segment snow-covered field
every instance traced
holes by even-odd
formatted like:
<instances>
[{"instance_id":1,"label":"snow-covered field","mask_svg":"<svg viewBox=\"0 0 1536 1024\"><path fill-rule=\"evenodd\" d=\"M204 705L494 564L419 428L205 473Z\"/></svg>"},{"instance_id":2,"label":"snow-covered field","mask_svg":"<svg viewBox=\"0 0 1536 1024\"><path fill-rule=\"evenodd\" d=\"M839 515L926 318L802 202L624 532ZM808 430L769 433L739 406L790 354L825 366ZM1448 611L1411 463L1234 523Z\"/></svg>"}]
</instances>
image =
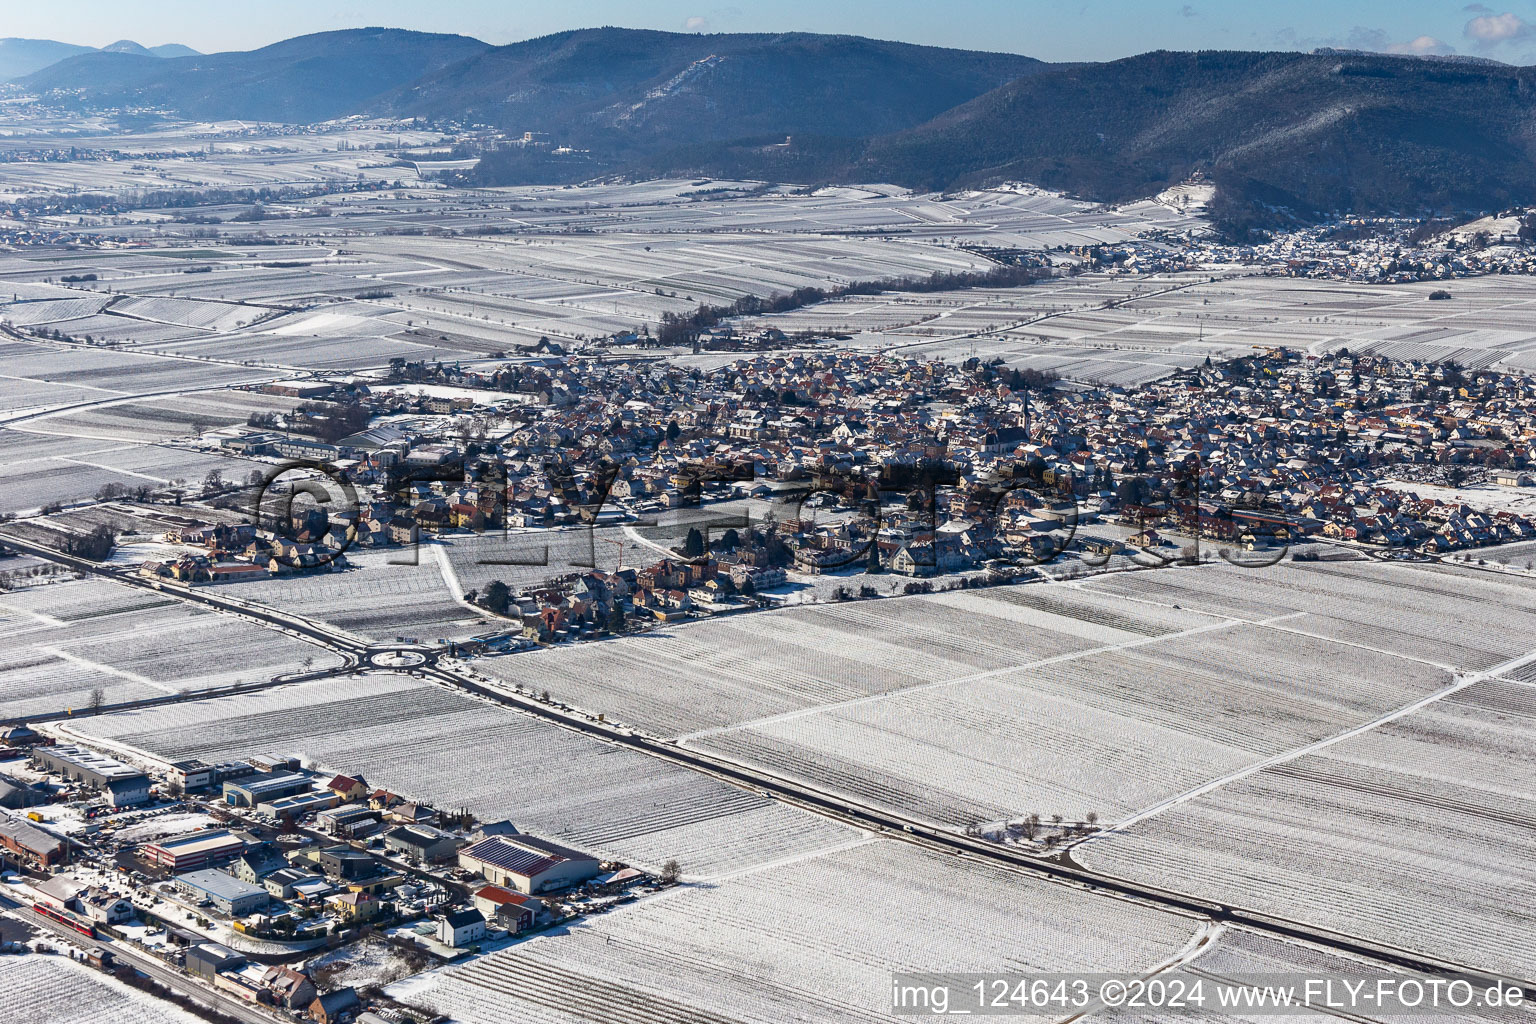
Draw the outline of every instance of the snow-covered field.
<instances>
[{"instance_id":1,"label":"snow-covered field","mask_svg":"<svg viewBox=\"0 0 1536 1024\"><path fill-rule=\"evenodd\" d=\"M671 627L640 636L485 661L480 669L500 678L549 691L555 698L665 736L677 736L936 683L946 683L1073 653L1223 621L1207 616L1149 605L1132 605L1065 589L1031 586L757 612Z\"/></svg>"},{"instance_id":2,"label":"snow-covered field","mask_svg":"<svg viewBox=\"0 0 1536 1024\"><path fill-rule=\"evenodd\" d=\"M195 1024L201 1024L201 1019L153 996L137 990L62 955L29 955L0 957L0 1020L24 1024Z\"/></svg>"},{"instance_id":3,"label":"snow-covered field","mask_svg":"<svg viewBox=\"0 0 1536 1024\"><path fill-rule=\"evenodd\" d=\"M707 886L686 886L392 989L392 994L469 1024L566 1024L578 1021L774 1024L789 1021L859 1024L906 1019L892 1014L892 971L1126 971L1147 969L1172 957L1197 933L1192 919L955 859L885 839L767 868Z\"/></svg>"},{"instance_id":4,"label":"snow-covered field","mask_svg":"<svg viewBox=\"0 0 1536 1024\"><path fill-rule=\"evenodd\" d=\"M390 640L401 634L431 642L439 638L462 639L509 624L507 620L497 620L455 601L460 596L446 582L432 545L423 544L415 556L418 564L410 564L411 548L348 549L345 556L353 569L304 577L268 578L238 585L239 597L310 617L369 640Z\"/></svg>"},{"instance_id":5,"label":"snow-covered field","mask_svg":"<svg viewBox=\"0 0 1536 1024\"><path fill-rule=\"evenodd\" d=\"M1536 691L1528 665L1524 681L1487 680L1402 718L1308 756L1271 767L1143 820L1125 832L1094 840L1073 851L1080 864L1108 873L1200 892L1206 897L1529 980L1536 957L1536 926L1527 910L1536 900L1536 755Z\"/></svg>"},{"instance_id":6,"label":"snow-covered field","mask_svg":"<svg viewBox=\"0 0 1536 1024\"><path fill-rule=\"evenodd\" d=\"M202 430L232 425L244 427L251 413L290 412L297 404L296 400L235 389L220 389L138 401L127 401L66 412L29 421L28 430L75 436L150 442L193 436Z\"/></svg>"},{"instance_id":7,"label":"snow-covered field","mask_svg":"<svg viewBox=\"0 0 1536 1024\"><path fill-rule=\"evenodd\" d=\"M1445 638L1458 666L1480 667L1518 651L1536 620L1514 592L1477 579L1363 563L1297 565L1260 571L1211 566L1099 578L1083 584L1037 584L752 613L662 629L645 635L482 661L481 671L615 720L854 798L955 827L1035 812L1080 821L1090 810L1113 820L1264 759L1338 734L1424 697L1451 683L1451 666L1416 658L1427 631ZM1502 639L1490 629L1450 642L1455 622L1473 613L1510 630ZM1367 605L1363 596L1398 578L1390 599Z\"/></svg>"},{"instance_id":8,"label":"snow-covered field","mask_svg":"<svg viewBox=\"0 0 1536 1024\"><path fill-rule=\"evenodd\" d=\"M845 843L861 833L684 769L405 676L371 673L359 678L323 681L70 722L70 730L172 760L193 756L217 761L280 749L335 771L363 773L372 784L450 808L467 806L483 819L510 818L521 828L654 870L671 857L680 860L688 877L704 879Z\"/></svg>"},{"instance_id":9,"label":"snow-covered field","mask_svg":"<svg viewBox=\"0 0 1536 1024\"><path fill-rule=\"evenodd\" d=\"M1467 367L1536 368L1536 330L1530 326L1529 305L1536 297L1536 285L1517 277L1458 280L1453 304L1426 301L1435 284L1369 286L1253 275L1251 269L1234 267L1208 272L1125 277L1094 273L1019 289L860 296L826 302L787 313L744 319L743 325L850 335L854 347L888 349L936 358L1000 357L1014 366L1053 370L1069 378L1130 386L1205 359L1245 354L1256 348L1281 345L1317 352L1346 348L1404 359L1453 360Z\"/></svg>"},{"instance_id":10,"label":"snow-covered field","mask_svg":"<svg viewBox=\"0 0 1536 1024\"><path fill-rule=\"evenodd\" d=\"M286 635L169 598L99 580L59 582L0 595L0 706L5 716L86 709L93 689L100 687L106 704L265 679L282 673L299 671L307 658L318 668L339 663L334 655Z\"/></svg>"},{"instance_id":11,"label":"snow-covered field","mask_svg":"<svg viewBox=\"0 0 1536 1024\"><path fill-rule=\"evenodd\" d=\"M1101 576L1082 587L1128 599L1178 603L1187 609L1253 618L1278 615L1295 615L1269 628L1328 639L1360 649L1378 650L1448 669L1482 670L1536 647L1536 580L1447 565L1362 561L1304 563L1289 561L1267 569L1241 569L1221 564L1186 570Z\"/></svg>"}]
</instances>

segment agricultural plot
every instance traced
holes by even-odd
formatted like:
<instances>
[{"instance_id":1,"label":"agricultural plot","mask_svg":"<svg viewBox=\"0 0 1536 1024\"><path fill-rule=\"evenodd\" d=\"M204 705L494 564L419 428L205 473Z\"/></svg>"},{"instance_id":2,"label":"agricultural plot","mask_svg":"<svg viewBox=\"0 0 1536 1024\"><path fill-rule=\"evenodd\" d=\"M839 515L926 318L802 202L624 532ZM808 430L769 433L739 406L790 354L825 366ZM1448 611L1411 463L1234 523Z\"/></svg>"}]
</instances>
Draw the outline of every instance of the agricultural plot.
<instances>
[{"instance_id":1,"label":"agricultural plot","mask_svg":"<svg viewBox=\"0 0 1536 1024\"><path fill-rule=\"evenodd\" d=\"M115 393L105 389L88 386L57 383L44 378L17 374L0 376L0 420L8 421L62 406L112 397ZM12 364L8 367L13 370L26 369L25 364Z\"/></svg>"},{"instance_id":2,"label":"agricultural plot","mask_svg":"<svg viewBox=\"0 0 1536 1024\"><path fill-rule=\"evenodd\" d=\"M105 705L183 691L212 688L239 681L257 681L300 670L306 662L320 667L339 663L335 656L286 635L166 597L95 580L55 583L0 595L0 702L5 717L86 708L94 689L101 688Z\"/></svg>"},{"instance_id":3,"label":"agricultural plot","mask_svg":"<svg viewBox=\"0 0 1536 1024\"><path fill-rule=\"evenodd\" d=\"M114 346L124 348L202 336L206 333L189 328L104 313L58 322L50 325L69 337L93 344Z\"/></svg>"},{"instance_id":4,"label":"agricultural plot","mask_svg":"<svg viewBox=\"0 0 1536 1024\"><path fill-rule=\"evenodd\" d=\"M260 464L247 459L157 445L121 443L90 436L80 437L30 433L48 424L32 420L26 430L0 429L0 511L20 511L40 508L50 503L91 499L105 483L131 488L146 484L159 487L176 480L199 482L211 469L218 469L229 479L243 476Z\"/></svg>"},{"instance_id":5,"label":"agricultural plot","mask_svg":"<svg viewBox=\"0 0 1536 1024\"><path fill-rule=\"evenodd\" d=\"M1044 658L1020 667L982 671L934 685L697 734L689 743L928 821L958 828L1038 812L1080 822L1089 811L1116 818L1276 754L1337 734L1429 693L1448 681L1447 673L1427 666L1244 624L1195 628L1152 640L1132 634L1085 651Z\"/></svg>"},{"instance_id":6,"label":"agricultural plot","mask_svg":"<svg viewBox=\"0 0 1536 1024\"><path fill-rule=\"evenodd\" d=\"M1106 576L1083 584L1086 589L1142 600L1169 602L1214 613L1252 617L1285 614L1293 616L1271 628L1294 634L1322 637L1357 650L1377 650L1437 666L1468 671L1483 670L1531 650L1536 632L1536 582L1517 575L1497 575L1468 568L1360 561L1307 563L1288 561L1266 569L1242 569L1222 564L1192 569Z\"/></svg>"},{"instance_id":7,"label":"agricultural plot","mask_svg":"<svg viewBox=\"0 0 1536 1024\"><path fill-rule=\"evenodd\" d=\"M631 566L648 564L662 557L660 552L637 541L617 527L600 526L589 528L488 530L481 534L455 533L440 535L434 543L421 545L417 556L428 573L446 561L449 584L460 588L455 595L484 586L497 578L516 590L537 585L559 576L596 569L610 572L621 564ZM395 551L393 559L410 559L409 549Z\"/></svg>"},{"instance_id":8,"label":"agricultural plot","mask_svg":"<svg viewBox=\"0 0 1536 1024\"><path fill-rule=\"evenodd\" d=\"M27 430L43 430L80 437L97 437L116 440L153 442L193 436L213 428L245 424L252 413L289 412L298 404L293 399L234 389L219 389L139 401L126 401L102 404L33 419L27 422Z\"/></svg>"},{"instance_id":9,"label":"agricultural plot","mask_svg":"<svg viewBox=\"0 0 1536 1024\"><path fill-rule=\"evenodd\" d=\"M892 1014L891 973L902 971L1143 971L1172 957L1197 930L1190 919L932 853L892 841L879 840L706 885L684 887L390 990L399 998L451 1016L458 1024L566 1024L596 1020L625 1024L671 1021L693 1024L779 1024L784 1021L876 1022L909 1019Z\"/></svg>"},{"instance_id":10,"label":"agricultural plot","mask_svg":"<svg viewBox=\"0 0 1536 1024\"><path fill-rule=\"evenodd\" d=\"M108 1020L116 1024L200 1024L201 1018L61 955L30 954L0 957L0 1019L31 1024L97 1024Z\"/></svg>"},{"instance_id":11,"label":"agricultural plot","mask_svg":"<svg viewBox=\"0 0 1536 1024\"><path fill-rule=\"evenodd\" d=\"M1434 285L1371 286L1259 276L1234 268L1211 281L1209 272L1130 277L1092 273L1010 290L885 295L834 300L784 314L743 319L743 326L853 335L851 344L937 358L1000 357L1013 366L1050 370L1074 379L1131 386L1211 358L1220 360L1277 344L1319 352L1344 348L1402 359L1450 360L1468 367L1536 368L1536 330L1528 326L1536 287L1517 278L1461 280L1453 303L1426 301Z\"/></svg>"},{"instance_id":12,"label":"agricultural plot","mask_svg":"<svg viewBox=\"0 0 1536 1024\"><path fill-rule=\"evenodd\" d=\"M1108 873L1187 889L1273 915L1362 936L1466 965L1530 980L1536 956L1536 930L1526 909L1536 897L1536 861L1531 840L1536 824L1536 755L1529 740L1536 725L1536 691L1527 683L1487 680L1405 716L1311 754L1225 785L1074 850L1080 863Z\"/></svg>"},{"instance_id":13,"label":"agricultural plot","mask_svg":"<svg viewBox=\"0 0 1536 1024\"><path fill-rule=\"evenodd\" d=\"M164 297L130 296L114 302L111 307L113 314L154 322L194 328L207 331L228 331L241 327L273 314L273 309L205 300Z\"/></svg>"},{"instance_id":14,"label":"agricultural plot","mask_svg":"<svg viewBox=\"0 0 1536 1024\"><path fill-rule=\"evenodd\" d=\"M79 733L171 761L190 756L229 759L268 749L291 751L333 770L362 772L374 784L446 807L467 806L485 821L510 817L520 828L655 870L669 858L678 858L690 878L706 879L841 845L860 836L856 831L687 770L409 677L371 672L359 678L294 685L253 693L102 716L70 723Z\"/></svg>"},{"instance_id":15,"label":"agricultural plot","mask_svg":"<svg viewBox=\"0 0 1536 1024\"><path fill-rule=\"evenodd\" d=\"M95 394L73 397L72 401L135 395L154 395L266 379L271 375L240 367L160 357L135 352L0 339L0 359L5 365L25 369L27 379L91 390Z\"/></svg>"},{"instance_id":16,"label":"agricultural plot","mask_svg":"<svg viewBox=\"0 0 1536 1024\"><path fill-rule=\"evenodd\" d=\"M931 685L948 685L970 677L1010 671L1022 665L1218 622L1208 617L1153 607L1118 608L1100 597L1038 587L986 590L966 606L943 597L906 597L828 606L810 606L712 619L633 637L487 662L486 671L536 689L547 689L558 699L663 736L690 735Z\"/></svg>"},{"instance_id":17,"label":"agricultural plot","mask_svg":"<svg viewBox=\"0 0 1536 1024\"><path fill-rule=\"evenodd\" d=\"M26 327L68 321L91 316L99 312L108 300L108 296L79 296L64 298L24 300L0 304L0 321L19 327ZM67 331L73 335L75 328L69 327Z\"/></svg>"},{"instance_id":18,"label":"agricultural plot","mask_svg":"<svg viewBox=\"0 0 1536 1024\"><path fill-rule=\"evenodd\" d=\"M1536 540L1505 545L1484 549L1478 552L1479 557L1507 566L1529 570L1536 567Z\"/></svg>"},{"instance_id":19,"label":"agricultural plot","mask_svg":"<svg viewBox=\"0 0 1536 1024\"><path fill-rule=\"evenodd\" d=\"M404 634L430 641L438 638L463 639L507 623L490 619L484 612L456 603L460 594L447 584L427 545L422 547L419 564L408 564L409 549L352 549L345 553L352 569L301 577L268 578L238 585L240 597L290 611L331 625L364 639L382 641Z\"/></svg>"},{"instance_id":20,"label":"agricultural plot","mask_svg":"<svg viewBox=\"0 0 1536 1024\"><path fill-rule=\"evenodd\" d=\"M1158 977L1171 985L1181 982L1191 986L1203 981L1208 1001L1203 1011L1191 1006L1175 1012L1117 1008L1097 1010L1093 1018L1124 1024L1150 1024L1179 1020L1191 1024L1263 1024L1276 1020L1275 1011L1245 1011L1238 1008L1219 1009L1213 985L1251 983L1255 980L1397 976L1409 977L1408 973L1380 961L1351 957L1306 944L1283 940L1242 927L1226 926L1216 930L1212 941L1195 959L1160 973ZM1498 1009L1488 1008L1476 1012L1428 1014L1426 1018L1441 1021L1481 1021L1520 1024L1530 1017L1523 1008ZM1370 1007L1350 1007L1347 1019L1375 1024L1389 1024L1403 1020L1401 1012L1373 1012ZM1281 1019L1312 1020L1335 1015L1321 1006L1310 1011L1286 1015Z\"/></svg>"}]
</instances>

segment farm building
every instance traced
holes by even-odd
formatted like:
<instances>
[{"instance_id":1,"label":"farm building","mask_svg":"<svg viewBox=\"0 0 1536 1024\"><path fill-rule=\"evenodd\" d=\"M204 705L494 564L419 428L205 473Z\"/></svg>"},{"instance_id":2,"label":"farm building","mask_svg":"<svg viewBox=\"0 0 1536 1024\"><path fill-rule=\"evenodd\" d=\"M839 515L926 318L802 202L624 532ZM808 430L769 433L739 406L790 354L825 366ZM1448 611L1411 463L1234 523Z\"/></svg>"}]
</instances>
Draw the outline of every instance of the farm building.
<instances>
[{"instance_id":1,"label":"farm building","mask_svg":"<svg viewBox=\"0 0 1536 1024\"><path fill-rule=\"evenodd\" d=\"M0 746L15 748L29 748L42 742L42 736L25 724L20 724L0 728Z\"/></svg>"},{"instance_id":2,"label":"farm building","mask_svg":"<svg viewBox=\"0 0 1536 1024\"><path fill-rule=\"evenodd\" d=\"M459 852L459 866L479 873L494 885L506 886L526 894L571 886L595 876L600 868L597 859L552 842L525 835L488 837Z\"/></svg>"},{"instance_id":3,"label":"farm building","mask_svg":"<svg viewBox=\"0 0 1536 1024\"><path fill-rule=\"evenodd\" d=\"M246 847L246 842L226 829L206 829L145 845L140 854L148 863L169 868L172 872L179 873L196 870L228 861L238 856Z\"/></svg>"},{"instance_id":4,"label":"farm building","mask_svg":"<svg viewBox=\"0 0 1536 1024\"><path fill-rule=\"evenodd\" d=\"M308 1008L309 1016L320 1024L334 1024L354 1014L361 1009L362 1004L355 990L351 987L346 987L316 997Z\"/></svg>"},{"instance_id":5,"label":"farm building","mask_svg":"<svg viewBox=\"0 0 1536 1024\"><path fill-rule=\"evenodd\" d=\"M58 774L67 779L106 793L115 806L126 806L146 802L149 798L150 781L144 773L122 762L79 746L34 747L33 755L45 770Z\"/></svg>"},{"instance_id":6,"label":"farm building","mask_svg":"<svg viewBox=\"0 0 1536 1024\"><path fill-rule=\"evenodd\" d=\"M270 896L264 888L243 882L224 872L213 869L204 869L177 876L175 881L178 888L198 900L208 899L216 910L229 916L242 916L265 907L270 901Z\"/></svg>"},{"instance_id":7,"label":"farm building","mask_svg":"<svg viewBox=\"0 0 1536 1024\"><path fill-rule=\"evenodd\" d=\"M313 1001L317 994L314 984L307 974L285 966L273 966L266 969L261 981L262 986L273 995L276 1005L291 1010L303 1009Z\"/></svg>"}]
</instances>

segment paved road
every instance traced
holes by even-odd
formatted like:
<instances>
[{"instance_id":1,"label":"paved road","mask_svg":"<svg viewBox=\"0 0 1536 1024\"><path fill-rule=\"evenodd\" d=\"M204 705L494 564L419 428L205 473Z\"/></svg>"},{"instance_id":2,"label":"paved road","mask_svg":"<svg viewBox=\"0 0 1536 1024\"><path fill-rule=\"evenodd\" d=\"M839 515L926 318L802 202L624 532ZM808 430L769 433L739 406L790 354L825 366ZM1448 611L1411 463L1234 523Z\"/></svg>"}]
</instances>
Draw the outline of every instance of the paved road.
<instances>
[{"instance_id":1,"label":"paved road","mask_svg":"<svg viewBox=\"0 0 1536 1024\"><path fill-rule=\"evenodd\" d=\"M627 748L633 749L855 826L942 852L1220 923L1235 924L1284 939L1301 940L1351 955L1367 957L1406 969L1433 975L1453 974L1511 982L1525 989L1527 1000L1536 1000L1536 980L1505 976L1352 935L1348 935L1179 892L1099 874L1068 862L1047 861L1007 847L935 828L925 823L820 791L796 781L647 736L516 692L447 659L437 658L414 672L428 679ZM370 647L355 639L297 616L200 592L168 587L0 534L0 540L37 555L85 572L106 576L126 585L157 589L271 625L327 646L351 658L366 660Z\"/></svg>"}]
</instances>

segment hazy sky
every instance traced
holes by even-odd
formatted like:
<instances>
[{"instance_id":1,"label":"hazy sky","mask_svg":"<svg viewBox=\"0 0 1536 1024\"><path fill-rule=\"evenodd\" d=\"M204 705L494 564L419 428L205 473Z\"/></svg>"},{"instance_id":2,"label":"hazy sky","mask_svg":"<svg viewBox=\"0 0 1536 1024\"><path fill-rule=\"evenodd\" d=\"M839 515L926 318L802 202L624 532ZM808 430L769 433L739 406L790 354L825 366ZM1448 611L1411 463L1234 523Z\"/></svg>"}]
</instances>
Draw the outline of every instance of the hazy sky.
<instances>
[{"instance_id":1,"label":"hazy sky","mask_svg":"<svg viewBox=\"0 0 1536 1024\"><path fill-rule=\"evenodd\" d=\"M1175 3L1146 0L767 0L719 4L704 0L541 0L367 0L0 0L0 35L49 38L100 46L125 37L149 45L178 41L204 51L252 48L295 35L340 28L378 25L467 34L498 45L572 28L613 25L681 31L806 31L857 34L938 45L1017 52L1051 60L1105 60L1153 49L1231 48L1304 49L1327 45L1387 51L1475 54L1521 64L1536 64L1536 0L1504 0L1497 6L1441 0L1236 0Z\"/></svg>"}]
</instances>

